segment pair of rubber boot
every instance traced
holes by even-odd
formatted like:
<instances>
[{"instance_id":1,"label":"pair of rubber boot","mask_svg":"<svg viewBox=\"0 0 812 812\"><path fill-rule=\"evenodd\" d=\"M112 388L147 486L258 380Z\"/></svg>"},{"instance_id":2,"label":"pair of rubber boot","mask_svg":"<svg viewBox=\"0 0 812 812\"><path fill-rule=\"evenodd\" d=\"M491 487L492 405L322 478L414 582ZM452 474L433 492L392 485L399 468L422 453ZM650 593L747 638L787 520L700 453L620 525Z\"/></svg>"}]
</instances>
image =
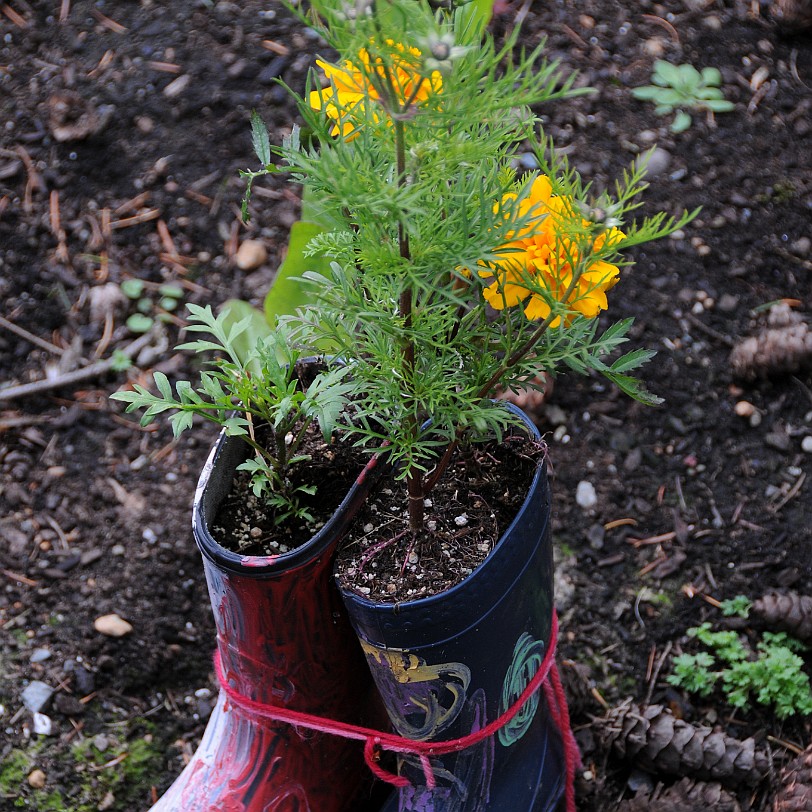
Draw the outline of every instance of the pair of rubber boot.
<instances>
[{"instance_id":1,"label":"pair of rubber boot","mask_svg":"<svg viewBox=\"0 0 812 812\"><path fill-rule=\"evenodd\" d=\"M498 719L522 692L535 673L552 641L552 566L549 487L544 469L539 469L520 512L484 564L458 586L439 595L399 605L376 604L336 588L332 575L333 552L369 489L370 471L366 469L329 522L306 544L283 556L245 557L224 550L209 533L209 523L226 494L243 450L238 442L224 438L217 444L200 478L193 516L193 531L203 559L216 626L221 676L241 696L261 703L382 730L390 727L406 738L422 741L462 738ZM499 733L455 754L431 759L432 780L427 780L423 762L408 756L400 758L397 770L410 784L396 791L373 782L359 742L266 719L230 700L222 693L195 756L151 812L504 812L547 812L556 808L566 782L564 732L540 692Z\"/></svg>"}]
</instances>

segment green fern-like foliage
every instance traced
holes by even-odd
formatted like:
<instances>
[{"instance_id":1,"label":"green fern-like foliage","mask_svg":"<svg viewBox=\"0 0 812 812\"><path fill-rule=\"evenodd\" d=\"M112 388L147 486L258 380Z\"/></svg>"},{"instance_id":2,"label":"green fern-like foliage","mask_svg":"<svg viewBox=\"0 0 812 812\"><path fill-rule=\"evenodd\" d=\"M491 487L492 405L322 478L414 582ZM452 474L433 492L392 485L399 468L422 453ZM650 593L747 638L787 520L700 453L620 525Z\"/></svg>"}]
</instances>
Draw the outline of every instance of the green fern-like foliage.
<instances>
[{"instance_id":1,"label":"green fern-like foliage","mask_svg":"<svg viewBox=\"0 0 812 812\"><path fill-rule=\"evenodd\" d=\"M812 715L812 690L809 679L804 670L804 659L797 653L804 650L804 644L785 633L764 633L754 652L736 631L713 631L709 622L688 630L688 635L705 645L710 650L691 654L683 653L673 658L673 673L668 676L667 683L707 698L719 685L729 705L745 710L753 702L773 708L777 717L782 719L795 715Z\"/></svg>"}]
</instances>

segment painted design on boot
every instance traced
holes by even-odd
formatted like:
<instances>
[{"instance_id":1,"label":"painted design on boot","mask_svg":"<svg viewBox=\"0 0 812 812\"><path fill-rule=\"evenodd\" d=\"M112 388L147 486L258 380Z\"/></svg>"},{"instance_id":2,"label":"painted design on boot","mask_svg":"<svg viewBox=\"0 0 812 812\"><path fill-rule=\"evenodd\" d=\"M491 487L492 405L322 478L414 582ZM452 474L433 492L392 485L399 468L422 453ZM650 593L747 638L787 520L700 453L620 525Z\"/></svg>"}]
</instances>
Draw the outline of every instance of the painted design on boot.
<instances>
[{"instance_id":1,"label":"painted design on boot","mask_svg":"<svg viewBox=\"0 0 812 812\"><path fill-rule=\"evenodd\" d=\"M499 710L500 716L515 703L540 668L544 657L545 645L543 641L534 639L529 633L525 632L519 638L514 648L513 658L504 680ZM527 732L534 718L539 702L539 692L536 692L523 706L512 720L498 731L499 740L502 745L508 747L518 741Z\"/></svg>"},{"instance_id":2,"label":"painted design on boot","mask_svg":"<svg viewBox=\"0 0 812 812\"><path fill-rule=\"evenodd\" d=\"M494 739L490 737L457 754L444 757L446 763L453 759L453 772L444 766L444 759L432 759L432 766L437 784L436 788L430 789L421 783L400 790L398 812L484 812L487 808L494 763ZM461 735L479 730L487 723L485 693L481 688L471 695L460 718ZM407 757L403 761L410 778L420 781L423 775L419 760Z\"/></svg>"},{"instance_id":3,"label":"painted design on boot","mask_svg":"<svg viewBox=\"0 0 812 812\"><path fill-rule=\"evenodd\" d=\"M404 651L380 648L362 640L362 646L375 681L396 731L402 736L419 741L430 740L449 727L458 717L466 701L466 694L470 681L470 669L462 663L448 663L429 665L422 658Z\"/></svg>"}]
</instances>

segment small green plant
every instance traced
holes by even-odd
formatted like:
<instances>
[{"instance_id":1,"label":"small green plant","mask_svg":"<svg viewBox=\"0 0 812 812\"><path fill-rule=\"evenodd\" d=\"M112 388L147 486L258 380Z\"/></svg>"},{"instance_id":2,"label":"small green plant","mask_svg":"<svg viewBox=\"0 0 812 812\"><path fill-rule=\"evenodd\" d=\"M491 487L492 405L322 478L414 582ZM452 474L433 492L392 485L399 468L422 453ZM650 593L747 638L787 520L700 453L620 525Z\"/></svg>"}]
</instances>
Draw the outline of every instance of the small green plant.
<instances>
[{"instance_id":1,"label":"small green plant","mask_svg":"<svg viewBox=\"0 0 812 812\"><path fill-rule=\"evenodd\" d=\"M812 694L809 679L803 670L803 660L798 654L804 647L801 642L784 633L764 633L754 652L735 631L713 631L709 622L690 629L686 633L712 650L691 654L680 654L673 659L673 672L667 679L668 683L704 697L708 697L719 684L728 702L735 708L747 708L751 700L774 708L777 717L781 719L797 714L812 715ZM743 602L740 595L733 601Z\"/></svg>"},{"instance_id":2,"label":"small green plant","mask_svg":"<svg viewBox=\"0 0 812 812\"><path fill-rule=\"evenodd\" d=\"M708 697L712 693L719 675L710 670L715 663L714 657L706 651L695 654L681 654L674 657L673 662L673 674L668 681L672 684L676 685L691 693L696 693L703 697Z\"/></svg>"},{"instance_id":3,"label":"small green plant","mask_svg":"<svg viewBox=\"0 0 812 812\"><path fill-rule=\"evenodd\" d=\"M689 64L674 65L663 60L656 60L651 85L634 88L631 92L636 99L655 102L655 115L668 115L676 111L670 129L675 133L683 132L691 126L692 118L688 110L705 111L710 114L733 111L734 107L733 103L725 99L721 86L722 77L718 69L711 67L702 68L701 72Z\"/></svg>"},{"instance_id":4,"label":"small green plant","mask_svg":"<svg viewBox=\"0 0 812 812\"><path fill-rule=\"evenodd\" d=\"M733 616L737 616L745 619L749 617L749 613L753 603L744 595L738 595L733 598L725 600L721 602L721 609L724 616L728 617Z\"/></svg>"},{"instance_id":5,"label":"small green plant","mask_svg":"<svg viewBox=\"0 0 812 812\"><path fill-rule=\"evenodd\" d=\"M129 299L135 302L136 311L127 318L126 325L133 333L146 333L153 325L156 318L160 320L168 320L169 314L177 308L183 296L183 290L180 286L172 284L165 284L158 286L155 290L157 297L147 294L145 281L137 278L130 278L123 281L120 285L121 292Z\"/></svg>"},{"instance_id":6,"label":"small green plant","mask_svg":"<svg viewBox=\"0 0 812 812\"><path fill-rule=\"evenodd\" d=\"M215 317L211 308L189 304L190 320L187 331L209 333L211 338L188 342L177 347L199 353L213 351L219 355L209 363L214 369L201 373L197 389L188 381L177 381L174 394L166 374L153 372L157 395L137 383L133 389L114 393L112 399L127 403L127 412L144 409L140 424L149 425L157 415L170 411L175 412L169 418L175 437L192 427L195 414L223 426L229 436L241 437L255 453L238 468L251 472L252 490L274 509L277 524L292 516L309 522L313 519L301 502L301 497L315 493L313 486L291 483L290 467L311 458L301 450L309 428L316 421L325 439L329 439L346 402L345 367L336 367L319 373L305 389L300 384L297 365L301 358L283 324L271 334L257 339L253 348L245 355L236 350L236 342L251 326L250 316L231 324L226 311ZM256 434L261 428L270 439L264 443Z\"/></svg>"}]
</instances>

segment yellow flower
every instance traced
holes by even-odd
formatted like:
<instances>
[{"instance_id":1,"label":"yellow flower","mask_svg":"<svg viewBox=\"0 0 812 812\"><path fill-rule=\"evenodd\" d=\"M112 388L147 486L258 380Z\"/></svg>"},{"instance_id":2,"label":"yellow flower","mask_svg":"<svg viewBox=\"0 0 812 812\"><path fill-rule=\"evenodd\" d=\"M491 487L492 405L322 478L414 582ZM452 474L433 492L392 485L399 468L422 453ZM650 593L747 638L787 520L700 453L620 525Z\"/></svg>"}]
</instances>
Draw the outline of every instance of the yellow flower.
<instances>
[{"instance_id":1,"label":"yellow flower","mask_svg":"<svg viewBox=\"0 0 812 812\"><path fill-rule=\"evenodd\" d=\"M526 221L518 233L509 235L509 241L497 249L496 254L501 258L495 265L479 272L482 277L492 277L492 282L483 290L484 298L496 310L523 304L526 317L531 320L546 319L552 311L548 300L535 289L544 288L552 299L562 301L573 279L573 266L578 264L578 240L571 236L575 230L586 225L571 197L553 195L551 181L545 176L539 176L534 181L527 196L518 203L517 217ZM606 291L618 281L619 267L597 258L583 271L565 303L569 311L564 318L567 324L578 314L591 319L607 307ZM620 241L625 235L615 227L595 237L592 250L598 251ZM515 193L504 196L497 210L516 203ZM552 328L558 326L561 319L557 316L551 323Z\"/></svg>"},{"instance_id":2,"label":"yellow flower","mask_svg":"<svg viewBox=\"0 0 812 812\"><path fill-rule=\"evenodd\" d=\"M393 50L386 62L380 57L371 58L369 52L363 48L359 53L360 68L348 60L338 67L317 59L317 64L323 71L330 83L328 87L310 93L309 103L312 108L324 111L327 116L336 122L331 130L331 135L340 135L348 141L357 137L359 124L366 120L367 114L375 123L380 120L375 108L367 110L367 102L371 101L382 107L379 87L388 87L390 81L396 101L401 105L418 106L425 104L431 96L440 93L442 89L442 75L437 71L433 71L427 76L421 72L422 54L418 49L387 40L387 45Z\"/></svg>"}]
</instances>

